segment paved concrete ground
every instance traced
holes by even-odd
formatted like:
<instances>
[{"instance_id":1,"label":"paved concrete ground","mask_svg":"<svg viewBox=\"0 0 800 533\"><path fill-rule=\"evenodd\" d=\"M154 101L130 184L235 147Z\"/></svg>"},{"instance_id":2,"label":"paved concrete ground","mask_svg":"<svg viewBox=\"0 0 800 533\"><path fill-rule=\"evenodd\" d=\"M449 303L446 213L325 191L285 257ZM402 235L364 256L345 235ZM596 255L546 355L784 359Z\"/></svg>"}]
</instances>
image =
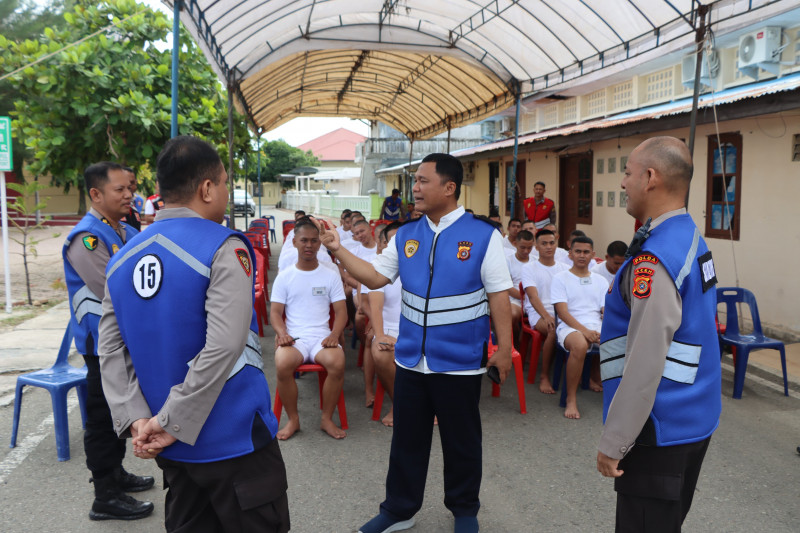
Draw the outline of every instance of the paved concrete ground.
<instances>
[{"instance_id":1,"label":"paved concrete ground","mask_svg":"<svg viewBox=\"0 0 800 533\"><path fill-rule=\"evenodd\" d=\"M601 428L601 396L587 391L578 394L583 418L577 422L564 419L555 397L540 395L536 386L526 385L528 414L520 416L514 387L506 384L500 398L491 398L488 380L483 389L484 467L480 520L483 532L584 532L613 531L614 499L612 483L595 472L595 444ZM795 451L800 442L800 379L793 379L791 397L783 397L773 370L766 366L749 368L743 400L731 400L732 374L728 356L723 369L723 415L720 427L714 436L698 486L695 503L683 529L688 532L796 532L800 523L800 458ZM363 407L363 379L355 364L357 354L349 348L345 388L350 428L347 439L335 442L318 430L317 386L315 376L302 377L299 384L302 431L281 446L288 469L293 530L303 533L351 532L376 513L383 494L391 430L369 419L372 411ZM52 532L146 532L163 530L163 491L155 489L139 495L157 502L154 516L135 522L91 522L86 518L93 493L84 464L79 409L71 393L70 434L72 460L60 464L56 459L49 395L38 388L25 393L18 447L12 450L0 445L0 531L7 533L38 531ZM51 364L62 335L57 323L65 317L66 307L58 307L0 337L0 374L15 360L13 339L28 343L25 353L39 355L37 365ZM452 531L452 519L443 505L441 450L436 429L424 505L413 531L432 533ZM273 331L268 327L262 340L266 373L274 394ZM128 470L159 476L155 463L130 456L125 460ZM0 405L0 444L9 440L13 407ZM281 219L290 215L284 211L276 211ZM13 386L13 376L5 378Z\"/></svg>"}]
</instances>

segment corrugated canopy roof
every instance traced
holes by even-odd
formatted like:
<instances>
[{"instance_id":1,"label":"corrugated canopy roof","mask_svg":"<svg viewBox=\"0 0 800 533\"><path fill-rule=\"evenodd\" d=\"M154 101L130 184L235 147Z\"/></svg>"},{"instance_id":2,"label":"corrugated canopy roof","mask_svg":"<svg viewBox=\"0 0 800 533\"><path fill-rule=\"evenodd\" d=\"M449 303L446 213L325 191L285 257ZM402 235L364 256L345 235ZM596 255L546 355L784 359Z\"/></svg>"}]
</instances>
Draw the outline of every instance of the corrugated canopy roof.
<instances>
[{"instance_id":1,"label":"corrugated canopy roof","mask_svg":"<svg viewBox=\"0 0 800 533\"><path fill-rule=\"evenodd\" d=\"M715 4L711 16L730 18L783 0L616 0L185 0L181 20L200 45L224 82L234 86L240 105L256 127L268 131L297 116L344 116L382 121L414 139L425 138L492 115L512 105L517 92L551 90L594 79L687 46L694 42L694 21L699 5Z\"/></svg>"}]
</instances>

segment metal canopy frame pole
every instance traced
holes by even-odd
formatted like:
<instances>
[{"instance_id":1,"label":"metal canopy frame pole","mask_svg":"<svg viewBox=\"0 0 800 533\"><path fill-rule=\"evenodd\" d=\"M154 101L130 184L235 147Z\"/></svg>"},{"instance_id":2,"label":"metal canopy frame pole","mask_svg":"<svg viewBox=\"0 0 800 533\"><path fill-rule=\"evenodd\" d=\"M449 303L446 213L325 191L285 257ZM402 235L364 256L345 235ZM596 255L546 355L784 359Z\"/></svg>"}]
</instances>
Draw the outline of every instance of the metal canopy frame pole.
<instances>
[{"instance_id":1,"label":"metal canopy frame pole","mask_svg":"<svg viewBox=\"0 0 800 533\"><path fill-rule=\"evenodd\" d=\"M447 146L446 150L448 154L450 153L451 143L451 128L450 123L448 120L447 133Z\"/></svg>"},{"instance_id":2,"label":"metal canopy frame pole","mask_svg":"<svg viewBox=\"0 0 800 533\"><path fill-rule=\"evenodd\" d=\"M520 120L521 94L520 85L517 81L515 84L516 98L516 111L514 140L513 163L510 180L508 186L511 192L510 197L510 217L512 218L516 216L516 207L515 203L516 197L516 187L517 185L516 178L518 155L519 122Z\"/></svg>"},{"instance_id":3,"label":"metal canopy frame pole","mask_svg":"<svg viewBox=\"0 0 800 533\"><path fill-rule=\"evenodd\" d=\"M694 149L697 117L700 87L700 81L702 70L703 52L706 29L706 16L708 9L708 5L700 5L698 11L700 24L696 32L696 59L692 106L690 118L690 127L688 147L692 158L694 157ZM686 195L685 205L688 210L689 203L690 187L688 187Z\"/></svg>"},{"instance_id":4,"label":"metal canopy frame pole","mask_svg":"<svg viewBox=\"0 0 800 533\"><path fill-rule=\"evenodd\" d=\"M178 134L178 107L179 91L178 87L179 71L180 33L180 12L182 5L182 0L174 0L173 29L172 64L171 93L171 137L176 137Z\"/></svg>"},{"instance_id":5,"label":"metal canopy frame pole","mask_svg":"<svg viewBox=\"0 0 800 533\"><path fill-rule=\"evenodd\" d=\"M227 86L228 98L228 160L228 170L230 189L229 208L230 214L228 227L235 230L234 191L234 182L235 178L234 167L234 140L233 117L233 94L234 86L231 78Z\"/></svg>"}]
</instances>

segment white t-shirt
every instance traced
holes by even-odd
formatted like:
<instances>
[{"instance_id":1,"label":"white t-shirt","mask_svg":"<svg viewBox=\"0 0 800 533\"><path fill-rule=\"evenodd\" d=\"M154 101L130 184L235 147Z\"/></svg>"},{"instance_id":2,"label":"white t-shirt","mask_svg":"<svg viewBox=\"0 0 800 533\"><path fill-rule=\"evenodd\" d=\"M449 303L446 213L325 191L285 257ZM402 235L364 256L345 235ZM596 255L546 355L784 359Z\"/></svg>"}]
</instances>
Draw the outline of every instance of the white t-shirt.
<instances>
[{"instance_id":1,"label":"white t-shirt","mask_svg":"<svg viewBox=\"0 0 800 533\"><path fill-rule=\"evenodd\" d=\"M288 244L288 245L293 247L293 239L295 232L294 228L292 228L287 234L285 238L284 239L284 246Z\"/></svg>"},{"instance_id":2,"label":"white t-shirt","mask_svg":"<svg viewBox=\"0 0 800 533\"><path fill-rule=\"evenodd\" d=\"M399 276L394 282L383 287L372 290L362 285L364 293L375 292L382 292L384 295L384 301L382 313L383 323L383 331L386 332L390 330L399 331L399 325L401 312L402 294L402 284Z\"/></svg>"},{"instance_id":3,"label":"white t-shirt","mask_svg":"<svg viewBox=\"0 0 800 533\"><path fill-rule=\"evenodd\" d=\"M531 259L529 258L528 262L523 263L516 257L516 253L510 255L506 255L506 260L513 285L513 288L517 289L522 280L522 268L530 263ZM510 303L520 306L522 301L509 295Z\"/></svg>"},{"instance_id":4,"label":"white t-shirt","mask_svg":"<svg viewBox=\"0 0 800 533\"><path fill-rule=\"evenodd\" d=\"M607 262L604 261L593 266L590 270L593 274L597 274L605 278L609 285L613 282L615 275L609 272L607 268Z\"/></svg>"},{"instance_id":5,"label":"white t-shirt","mask_svg":"<svg viewBox=\"0 0 800 533\"><path fill-rule=\"evenodd\" d=\"M155 213L155 207L152 200L149 198L145 201L144 208L144 214L147 215L154 215Z\"/></svg>"},{"instance_id":6,"label":"white t-shirt","mask_svg":"<svg viewBox=\"0 0 800 533\"><path fill-rule=\"evenodd\" d=\"M357 246L353 247L350 251L356 256L367 262L372 262L377 255L377 243L372 248L368 248L364 247L360 242L356 242ZM366 287L362 283L361 288L361 293L365 292ZM356 291L353 288L352 293L354 297L356 292Z\"/></svg>"},{"instance_id":7,"label":"white t-shirt","mask_svg":"<svg viewBox=\"0 0 800 533\"><path fill-rule=\"evenodd\" d=\"M341 244L342 243L348 239L352 239L352 231L349 230L345 231L342 226L337 226L336 230L339 236Z\"/></svg>"},{"instance_id":8,"label":"white t-shirt","mask_svg":"<svg viewBox=\"0 0 800 533\"><path fill-rule=\"evenodd\" d=\"M503 237L502 242L504 249L508 250L512 250L515 254L516 252L516 247L510 241L508 236L506 235L507 236Z\"/></svg>"},{"instance_id":9,"label":"white t-shirt","mask_svg":"<svg viewBox=\"0 0 800 533\"><path fill-rule=\"evenodd\" d=\"M298 250L293 246L285 246L281 251L278 263L278 268L279 272L297 263L299 256ZM321 246L317 254L317 258L320 263L332 263L332 260L325 247Z\"/></svg>"},{"instance_id":10,"label":"white t-shirt","mask_svg":"<svg viewBox=\"0 0 800 533\"><path fill-rule=\"evenodd\" d=\"M551 285L551 301L553 305L557 303L567 303L569 314L584 326L598 331L602 322L601 311L605 304L605 298L609 285L607 281L601 276L590 273L588 277L579 277L569 271L563 271L553 277ZM558 329L569 327L559 319Z\"/></svg>"},{"instance_id":11,"label":"white t-shirt","mask_svg":"<svg viewBox=\"0 0 800 533\"><path fill-rule=\"evenodd\" d=\"M521 277L523 288L534 287L537 289L538 296L547 311L551 316L554 315L554 309L550 299L551 291L551 283L554 276L559 273L568 270L568 267L562 263L555 262L553 266L546 266L538 261L531 261L523 268ZM524 310L527 314L529 323L533 326L541 318L532 305L529 298L526 298Z\"/></svg>"},{"instance_id":12,"label":"white t-shirt","mask_svg":"<svg viewBox=\"0 0 800 533\"><path fill-rule=\"evenodd\" d=\"M312 271L302 271L293 266L291 266L277 275L273 284L270 300L285 305L287 333L294 337L304 337L308 340L323 338L329 335L330 305L345 298L339 274L332 269L320 266Z\"/></svg>"},{"instance_id":13,"label":"white t-shirt","mask_svg":"<svg viewBox=\"0 0 800 533\"><path fill-rule=\"evenodd\" d=\"M569 254L568 250L558 247L560 248L556 248L555 256L554 257L555 261L563 264L567 265L568 268L572 268L574 262L569 258Z\"/></svg>"}]
</instances>

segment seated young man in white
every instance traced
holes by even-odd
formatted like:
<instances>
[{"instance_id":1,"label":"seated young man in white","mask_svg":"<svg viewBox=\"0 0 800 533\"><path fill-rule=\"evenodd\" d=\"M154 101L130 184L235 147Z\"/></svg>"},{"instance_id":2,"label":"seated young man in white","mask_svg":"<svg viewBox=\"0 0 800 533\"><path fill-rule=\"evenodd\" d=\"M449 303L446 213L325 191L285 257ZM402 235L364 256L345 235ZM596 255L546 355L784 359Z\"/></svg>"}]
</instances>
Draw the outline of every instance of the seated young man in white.
<instances>
[{"instance_id":1,"label":"seated young man in white","mask_svg":"<svg viewBox=\"0 0 800 533\"><path fill-rule=\"evenodd\" d=\"M318 229L308 218L297 223L294 239L299 253L297 264L279 273L274 282L271 297L270 319L276 334L275 358L277 381L277 387L288 416L288 422L277 434L278 439L285 440L301 429L297 405L298 391L294 376L297 367L305 363L314 363L322 365L328 373L322 392L322 408L321 429L334 438L341 439L347 434L331 420L343 385L345 361L344 352L338 341L347 321L347 317L341 280L336 270L320 265L317 256L321 243ZM332 304L335 315L333 327L329 328L330 308Z\"/></svg>"},{"instance_id":2,"label":"seated young man in white","mask_svg":"<svg viewBox=\"0 0 800 533\"><path fill-rule=\"evenodd\" d=\"M298 261L299 256L295 234L291 234L293 239L289 240L289 235L287 235L287 239L283 245L279 258L278 265L278 270L279 272L295 265ZM334 267L332 258L324 247L320 247L317 253L317 258L320 263L330 267ZM309 217L305 217L303 220L310 221Z\"/></svg>"},{"instance_id":3,"label":"seated young man in white","mask_svg":"<svg viewBox=\"0 0 800 533\"><path fill-rule=\"evenodd\" d=\"M521 326L522 307L521 296L519 289L522 278L523 267L536 260L530 258L532 249L534 248L534 238L533 234L527 231L519 231L515 240L515 253L506 256L506 260L512 280L513 286L509 291L509 298L511 303L513 335L517 340Z\"/></svg>"},{"instance_id":4,"label":"seated young man in white","mask_svg":"<svg viewBox=\"0 0 800 533\"><path fill-rule=\"evenodd\" d=\"M373 290L364 287L369 303L369 314L373 336L371 348L376 373L390 399L394 397L394 381L395 373L394 346L398 338L402 298L402 284L399 277L394 282L383 287ZM382 227L378 240L379 255L403 223L396 221ZM393 426L393 409L383 418L382 423L389 427Z\"/></svg>"},{"instance_id":5,"label":"seated young man in white","mask_svg":"<svg viewBox=\"0 0 800 533\"><path fill-rule=\"evenodd\" d=\"M374 400L374 364L371 349L371 337L366 336L368 299L363 296L363 286L345 271L341 272L346 285L352 288L352 297L356 312L354 317L355 333L364 345L363 370L365 389L365 407L372 407ZM377 255L378 247L372 233L372 229L367 221L362 217L352 224L353 238L358 244L350 249L353 254L367 262L371 262Z\"/></svg>"},{"instance_id":6,"label":"seated young man in white","mask_svg":"<svg viewBox=\"0 0 800 533\"><path fill-rule=\"evenodd\" d=\"M531 261L523 267L521 279L526 296L524 308L529 324L541 334L543 339L541 354L541 366L539 390L545 394L555 394L550 378L550 372L556 343L555 312L550 299L550 289L552 278L558 273L569 269L566 265L555 260L555 253L557 249L557 238L553 231L546 229L542 229L536 234L535 245L539 255L537 261Z\"/></svg>"},{"instance_id":7,"label":"seated young man in white","mask_svg":"<svg viewBox=\"0 0 800 533\"><path fill-rule=\"evenodd\" d=\"M605 260L593 266L590 263L590 269L594 274L598 274L605 278L608 282L610 286L618 270L624 262L628 247L626 243L622 241L614 241L608 245Z\"/></svg>"},{"instance_id":8,"label":"seated young man in white","mask_svg":"<svg viewBox=\"0 0 800 533\"><path fill-rule=\"evenodd\" d=\"M507 227L507 233L503 240L503 246L506 253L510 253L512 254L516 252L516 241L521 230L522 221L518 218L511 218Z\"/></svg>"},{"instance_id":9,"label":"seated young man in white","mask_svg":"<svg viewBox=\"0 0 800 533\"><path fill-rule=\"evenodd\" d=\"M570 256L573 261L573 267L554 276L551 286L551 298L559 320L556 331L558 342L569 354L566 369L566 388L567 396L564 417L572 419L580 418L576 397L577 389L581 376L587 351L594 344L599 342L602 322L602 314L609 285L603 277L592 273L587 267L594 257L593 241L588 237L577 236L571 241ZM592 383L592 389L598 391L603 389L599 383Z\"/></svg>"},{"instance_id":10,"label":"seated young man in white","mask_svg":"<svg viewBox=\"0 0 800 533\"><path fill-rule=\"evenodd\" d=\"M557 262L565 264L568 268L572 267L572 262L569 257L569 242L566 248L557 247L555 253L554 257ZM557 229L555 224L548 224L542 228L553 232L555 236L556 243L558 243L559 237L559 233Z\"/></svg>"}]
</instances>

